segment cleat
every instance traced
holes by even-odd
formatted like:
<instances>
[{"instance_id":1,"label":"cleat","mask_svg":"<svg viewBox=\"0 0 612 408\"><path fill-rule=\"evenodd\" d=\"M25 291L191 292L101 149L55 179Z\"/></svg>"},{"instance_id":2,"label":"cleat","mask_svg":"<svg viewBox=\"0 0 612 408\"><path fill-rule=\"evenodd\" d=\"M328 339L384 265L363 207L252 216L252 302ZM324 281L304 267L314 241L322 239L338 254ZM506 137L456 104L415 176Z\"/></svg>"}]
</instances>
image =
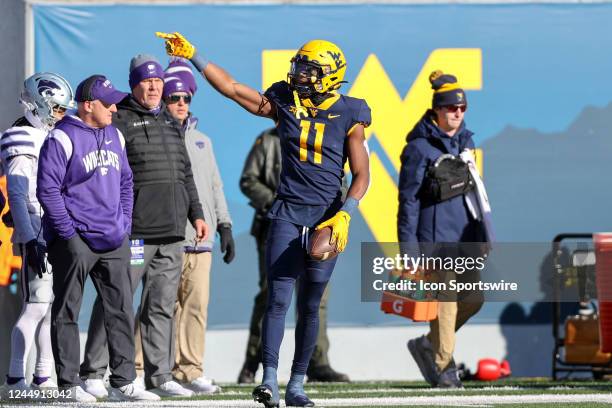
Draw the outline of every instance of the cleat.
<instances>
[{"instance_id":1,"label":"cleat","mask_svg":"<svg viewBox=\"0 0 612 408\"><path fill-rule=\"evenodd\" d=\"M285 403L287 407L314 407L315 403L309 399L306 395L301 394L292 396L286 393L285 396Z\"/></svg>"},{"instance_id":2,"label":"cleat","mask_svg":"<svg viewBox=\"0 0 612 408\"><path fill-rule=\"evenodd\" d=\"M8 381L3 385L0 388L0 400L5 399L12 399L11 391L24 391L32 389L26 383L24 378L17 379L13 379L14 382L11 384L8 383ZM6 379L8 380L8 375Z\"/></svg>"},{"instance_id":3,"label":"cleat","mask_svg":"<svg viewBox=\"0 0 612 408\"><path fill-rule=\"evenodd\" d=\"M43 389L54 388L58 388L57 384L53 379L49 377L45 378L42 382L38 383L36 382L41 379L39 378L41 377L34 377L34 379L31 384L32 389Z\"/></svg>"},{"instance_id":4,"label":"cleat","mask_svg":"<svg viewBox=\"0 0 612 408\"><path fill-rule=\"evenodd\" d=\"M261 403L267 408L278 408L280 404L279 401L273 401L273 390L269 385L265 384L261 384L253 390L252 394L254 401Z\"/></svg>"}]
</instances>

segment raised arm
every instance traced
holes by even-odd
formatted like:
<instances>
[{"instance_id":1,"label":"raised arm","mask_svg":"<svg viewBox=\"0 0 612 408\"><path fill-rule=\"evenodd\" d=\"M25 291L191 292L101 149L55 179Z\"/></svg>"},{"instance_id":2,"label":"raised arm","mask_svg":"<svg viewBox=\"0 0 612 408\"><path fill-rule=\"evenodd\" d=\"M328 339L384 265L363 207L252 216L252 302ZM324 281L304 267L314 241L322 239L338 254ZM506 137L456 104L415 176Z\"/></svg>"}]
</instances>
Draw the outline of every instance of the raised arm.
<instances>
[{"instance_id":1,"label":"raised arm","mask_svg":"<svg viewBox=\"0 0 612 408\"><path fill-rule=\"evenodd\" d=\"M276 120L276 108L267 98L255 89L248 86L237 81L226 71L221 67L205 59L187 39L177 32L173 33L165 33L157 32L156 35L165 40L166 52L171 56L189 59L197 69L211 85L215 89L223 95L237 103L249 112L258 116L267 117Z\"/></svg>"}]
</instances>

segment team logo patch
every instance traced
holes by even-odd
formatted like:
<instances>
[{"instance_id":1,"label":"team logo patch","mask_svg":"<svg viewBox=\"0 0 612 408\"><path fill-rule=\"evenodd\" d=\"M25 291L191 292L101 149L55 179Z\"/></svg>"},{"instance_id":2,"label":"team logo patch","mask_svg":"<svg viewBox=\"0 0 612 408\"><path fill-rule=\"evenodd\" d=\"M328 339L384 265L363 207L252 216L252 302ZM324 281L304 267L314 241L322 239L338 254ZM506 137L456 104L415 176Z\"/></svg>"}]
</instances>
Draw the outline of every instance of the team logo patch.
<instances>
[{"instance_id":1,"label":"team logo patch","mask_svg":"<svg viewBox=\"0 0 612 408\"><path fill-rule=\"evenodd\" d=\"M202 141L196 141L195 143L198 148L203 149L204 149L205 145L206 144Z\"/></svg>"},{"instance_id":2,"label":"team logo patch","mask_svg":"<svg viewBox=\"0 0 612 408\"><path fill-rule=\"evenodd\" d=\"M457 97L460 102L463 101L464 96L462 92L458 92L457 95Z\"/></svg>"},{"instance_id":3,"label":"team logo patch","mask_svg":"<svg viewBox=\"0 0 612 408\"><path fill-rule=\"evenodd\" d=\"M61 91L61 87L54 82L49 80L40 80L38 83L38 91L41 96L49 97L53 97L56 93L58 89Z\"/></svg>"}]
</instances>

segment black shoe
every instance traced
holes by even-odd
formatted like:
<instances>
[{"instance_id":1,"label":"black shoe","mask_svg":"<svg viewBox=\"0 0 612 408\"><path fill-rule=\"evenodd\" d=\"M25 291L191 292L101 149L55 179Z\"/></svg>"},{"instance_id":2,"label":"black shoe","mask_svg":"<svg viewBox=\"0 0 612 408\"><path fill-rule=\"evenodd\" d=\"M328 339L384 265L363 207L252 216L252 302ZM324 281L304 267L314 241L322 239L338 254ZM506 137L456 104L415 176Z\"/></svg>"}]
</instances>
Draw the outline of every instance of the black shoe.
<instances>
[{"instance_id":1,"label":"black shoe","mask_svg":"<svg viewBox=\"0 0 612 408\"><path fill-rule=\"evenodd\" d=\"M315 407L315 403L309 399L306 395L301 395L289 396L286 392L285 399L285 406L288 407Z\"/></svg>"},{"instance_id":2,"label":"black shoe","mask_svg":"<svg viewBox=\"0 0 612 408\"><path fill-rule=\"evenodd\" d=\"M462 383L458 375L458 370L454 364L450 364L439 376L437 384L437 388L464 388Z\"/></svg>"},{"instance_id":3,"label":"black shoe","mask_svg":"<svg viewBox=\"0 0 612 408\"><path fill-rule=\"evenodd\" d=\"M266 384L262 384L253 389L252 396L255 401L261 403L267 408L278 408L280 404L279 401L279 397L274 395L274 392L271 387ZM278 395L278 389L276 393Z\"/></svg>"},{"instance_id":4,"label":"black shoe","mask_svg":"<svg viewBox=\"0 0 612 408\"><path fill-rule=\"evenodd\" d=\"M251 371L247 366L243 366L239 374L238 381L237 379L238 384L251 384L255 382L255 371Z\"/></svg>"},{"instance_id":5,"label":"black shoe","mask_svg":"<svg viewBox=\"0 0 612 408\"><path fill-rule=\"evenodd\" d=\"M326 366L321 366L309 368L307 372L308 382L350 382L349 378L346 374L340 373L336 371L328 365L324 365Z\"/></svg>"},{"instance_id":6,"label":"black shoe","mask_svg":"<svg viewBox=\"0 0 612 408\"><path fill-rule=\"evenodd\" d=\"M435 364L431 344L425 335L408 341L407 346L423 377L431 386L437 386L438 376L437 369Z\"/></svg>"}]
</instances>

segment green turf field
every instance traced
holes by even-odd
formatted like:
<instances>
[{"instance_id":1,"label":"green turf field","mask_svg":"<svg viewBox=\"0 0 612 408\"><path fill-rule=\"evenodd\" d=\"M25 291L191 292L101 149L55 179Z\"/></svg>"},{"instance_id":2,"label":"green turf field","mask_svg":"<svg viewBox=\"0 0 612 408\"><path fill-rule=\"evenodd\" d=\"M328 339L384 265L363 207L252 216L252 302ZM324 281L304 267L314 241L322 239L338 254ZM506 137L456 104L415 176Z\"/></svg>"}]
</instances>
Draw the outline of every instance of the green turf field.
<instances>
[{"instance_id":1,"label":"green turf field","mask_svg":"<svg viewBox=\"0 0 612 408\"><path fill-rule=\"evenodd\" d=\"M359 382L347 384L305 384L306 391L319 407L430 407L434 406L469 407L499 407L518 406L526 408L558 407L562 406L579 408L612 407L612 381L556 381L537 379L510 379L494 382L465 382L465 389L455 390L431 389L423 382ZM111 402L99 402L95 404L75 404L79 406L119 407L125 404L129 407L168 407L179 408L196 407L200 408L211 407L250 407L254 408L263 406L253 402L251 398L252 386L229 384L222 384L223 390L222 394L195 397L190 399L165 399L159 402L145 404L132 402L119 404ZM0 401L0 405L14 405L15 401ZM26 403L21 407L34 405Z\"/></svg>"}]
</instances>

